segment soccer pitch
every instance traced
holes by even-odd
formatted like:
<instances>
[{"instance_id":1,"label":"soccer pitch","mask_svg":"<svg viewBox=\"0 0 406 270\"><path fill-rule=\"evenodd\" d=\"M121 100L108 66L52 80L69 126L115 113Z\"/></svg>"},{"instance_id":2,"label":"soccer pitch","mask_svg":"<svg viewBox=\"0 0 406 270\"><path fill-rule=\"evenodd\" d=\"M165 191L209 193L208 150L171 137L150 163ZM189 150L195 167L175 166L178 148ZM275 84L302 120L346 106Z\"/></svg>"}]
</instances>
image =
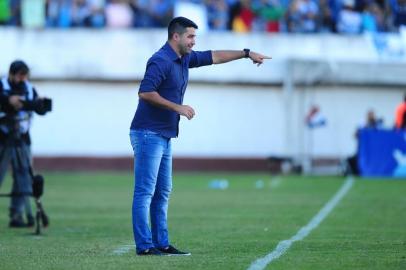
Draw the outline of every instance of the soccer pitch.
<instances>
[{"instance_id":1,"label":"soccer pitch","mask_svg":"<svg viewBox=\"0 0 406 270\"><path fill-rule=\"evenodd\" d=\"M169 212L170 241L177 247L192 252L192 257L137 257L132 246L131 210L133 183L132 173L49 173L44 173L46 181L44 203L52 225L40 236L32 236L33 229L8 229L8 199L0 199L0 269L8 270L19 269L214 269L248 269L254 261L272 252L280 241L289 239L310 221L336 193L346 180L338 177L311 177L291 176L275 177L265 174L192 173L175 174ZM266 269L406 269L406 181L388 180L369 180L355 179L354 184L328 216L304 239L293 243L282 256L268 264ZM228 189L213 189L208 186L213 179L228 179ZM0 190L3 194L10 190L10 179L6 179Z\"/></svg>"}]
</instances>

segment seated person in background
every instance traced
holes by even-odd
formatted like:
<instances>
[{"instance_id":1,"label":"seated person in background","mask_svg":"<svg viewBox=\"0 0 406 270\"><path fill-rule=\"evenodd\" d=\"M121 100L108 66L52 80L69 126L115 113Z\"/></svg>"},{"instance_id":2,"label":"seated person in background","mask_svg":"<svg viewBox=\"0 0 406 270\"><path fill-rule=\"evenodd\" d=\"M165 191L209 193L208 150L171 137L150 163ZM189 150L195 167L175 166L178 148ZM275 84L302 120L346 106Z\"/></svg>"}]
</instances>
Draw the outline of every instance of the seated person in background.
<instances>
[{"instance_id":1,"label":"seated person in background","mask_svg":"<svg viewBox=\"0 0 406 270\"><path fill-rule=\"evenodd\" d=\"M316 32L317 28L317 22L319 15L319 6L315 1L311 0L293 0L290 5L287 13L288 27L288 32L299 33L311 33Z\"/></svg>"},{"instance_id":2,"label":"seated person in background","mask_svg":"<svg viewBox=\"0 0 406 270\"><path fill-rule=\"evenodd\" d=\"M370 128L375 129L382 128L383 120L379 118L376 118L376 116L373 110L369 110L367 113L367 117L366 122L360 129L365 128ZM357 134L359 130L358 128L357 132Z\"/></svg>"},{"instance_id":3,"label":"seated person in background","mask_svg":"<svg viewBox=\"0 0 406 270\"><path fill-rule=\"evenodd\" d=\"M348 158L347 158L346 162L345 175L359 175L358 160L359 144L358 146L359 135L359 131L363 129L378 129L382 128L383 123L382 119L377 118L373 110L372 109L367 112L366 118L366 122L358 128L357 129L355 133L355 139L357 140L357 144L356 153L352 156Z\"/></svg>"},{"instance_id":4,"label":"seated person in background","mask_svg":"<svg viewBox=\"0 0 406 270\"><path fill-rule=\"evenodd\" d=\"M340 33L347 34L357 34L361 33L362 27L362 18L361 13L356 10L355 9L355 1L353 0L343 0L342 4L342 8L338 15L337 27L337 31Z\"/></svg>"},{"instance_id":5,"label":"seated person in background","mask_svg":"<svg viewBox=\"0 0 406 270\"><path fill-rule=\"evenodd\" d=\"M389 3L390 9L392 14L391 19L392 17L392 23L395 31L401 26L406 24L406 0L390 0Z\"/></svg>"}]
</instances>

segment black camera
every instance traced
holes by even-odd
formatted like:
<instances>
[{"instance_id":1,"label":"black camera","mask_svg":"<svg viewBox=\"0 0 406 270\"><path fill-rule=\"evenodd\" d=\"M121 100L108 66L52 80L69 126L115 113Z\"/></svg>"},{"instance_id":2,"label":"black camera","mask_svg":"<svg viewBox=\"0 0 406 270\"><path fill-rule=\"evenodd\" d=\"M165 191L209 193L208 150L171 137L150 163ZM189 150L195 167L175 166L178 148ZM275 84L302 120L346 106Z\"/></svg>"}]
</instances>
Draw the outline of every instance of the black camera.
<instances>
[{"instance_id":1,"label":"black camera","mask_svg":"<svg viewBox=\"0 0 406 270\"><path fill-rule=\"evenodd\" d=\"M38 98L38 99L31 101L23 101L23 110L30 111L35 111L37 114L42 115L46 114L48 112L52 111L52 100L48 98Z\"/></svg>"},{"instance_id":2,"label":"black camera","mask_svg":"<svg viewBox=\"0 0 406 270\"><path fill-rule=\"evenodd\" d=\"M48 98L38 98L34 100L22 100L23 105L22 110L29 111L35 111L37 114L42 115L46 114L48 112L52 111L52 100ZM15 95L21 96L25 96L27 92L27 88L25 82L21 82L16 84L11 84L13 85L12 89L9 93L10 96Z\"/></svg>"}]
</instances>

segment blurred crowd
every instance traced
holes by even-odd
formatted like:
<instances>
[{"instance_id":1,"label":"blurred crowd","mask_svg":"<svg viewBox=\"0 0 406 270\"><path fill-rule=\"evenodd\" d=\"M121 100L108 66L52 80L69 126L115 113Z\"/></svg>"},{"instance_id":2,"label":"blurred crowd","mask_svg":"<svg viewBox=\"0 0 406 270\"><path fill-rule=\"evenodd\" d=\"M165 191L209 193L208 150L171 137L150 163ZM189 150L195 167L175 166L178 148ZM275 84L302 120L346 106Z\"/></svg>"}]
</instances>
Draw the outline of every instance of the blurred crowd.
<instances>
[{"instance_id":1,"label":"blurred crowd","mask_svg":"<svg viewBox=\"0 0 406 270\"><path fill-rule=\"evenodd\" d=\"M255 31L260 32L290 32L301 33L330 32L352 34L367 32L393 32L398 30L400 25L406 25L406 0L191 0L187 1L177 0L0 0L0 25L5 25L21 27L54 27L58 28L77 27L91 27L95 28L106 27L123 28L138 27L155 28L166 27L171 18L176 14L176 10L181 6L187 4L189 8L197 9L201 12L192 14L205 14L204 20L210 30L245 32ZM194 21L196 18L190 17Z\"/></svg>"}]
</instances>

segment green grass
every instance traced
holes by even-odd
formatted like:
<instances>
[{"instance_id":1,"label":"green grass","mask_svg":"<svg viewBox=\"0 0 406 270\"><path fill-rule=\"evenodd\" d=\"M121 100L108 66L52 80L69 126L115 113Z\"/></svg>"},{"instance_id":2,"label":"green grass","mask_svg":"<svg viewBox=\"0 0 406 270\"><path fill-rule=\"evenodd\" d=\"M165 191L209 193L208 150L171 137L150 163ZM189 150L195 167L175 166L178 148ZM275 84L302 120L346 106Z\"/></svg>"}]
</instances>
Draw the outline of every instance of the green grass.
<instances>
[{"instance_id":1,"label":"green grass","mask_svg":"<svg viewBox=\"0 0 406 270\"><path fill-rule=\"evenodd\" d=\"M136 257L134 251L120 255L114 255L113 251L121 246L132 244L131 209L133 182L131 173L46 173L46 193L43 200L52 224L40 237L31 235L32 229L7 229L8 199L0 199L0 270L25 269L183 269L247 269L254 260L271 252L280 241L291 237L314 216L342 185L344 179L336 177L283 177L277 186L271 186L271 176L264 174L241 174L211 173L175 174L169 212L169 226L171 242L178 247L193 252L191 257ZM406 181L356 180L354 186L327 218L303 241L295 242L284 255L270 264L266 269L406 269ZM225 190L208 189L209 181L215 178L229 179L229 188ZM9 190L11 180L7 178L1 189L3 193ZM261 178L265 184L262 189L255 189L255 182Z\"/></svg>"}]
</instances>

